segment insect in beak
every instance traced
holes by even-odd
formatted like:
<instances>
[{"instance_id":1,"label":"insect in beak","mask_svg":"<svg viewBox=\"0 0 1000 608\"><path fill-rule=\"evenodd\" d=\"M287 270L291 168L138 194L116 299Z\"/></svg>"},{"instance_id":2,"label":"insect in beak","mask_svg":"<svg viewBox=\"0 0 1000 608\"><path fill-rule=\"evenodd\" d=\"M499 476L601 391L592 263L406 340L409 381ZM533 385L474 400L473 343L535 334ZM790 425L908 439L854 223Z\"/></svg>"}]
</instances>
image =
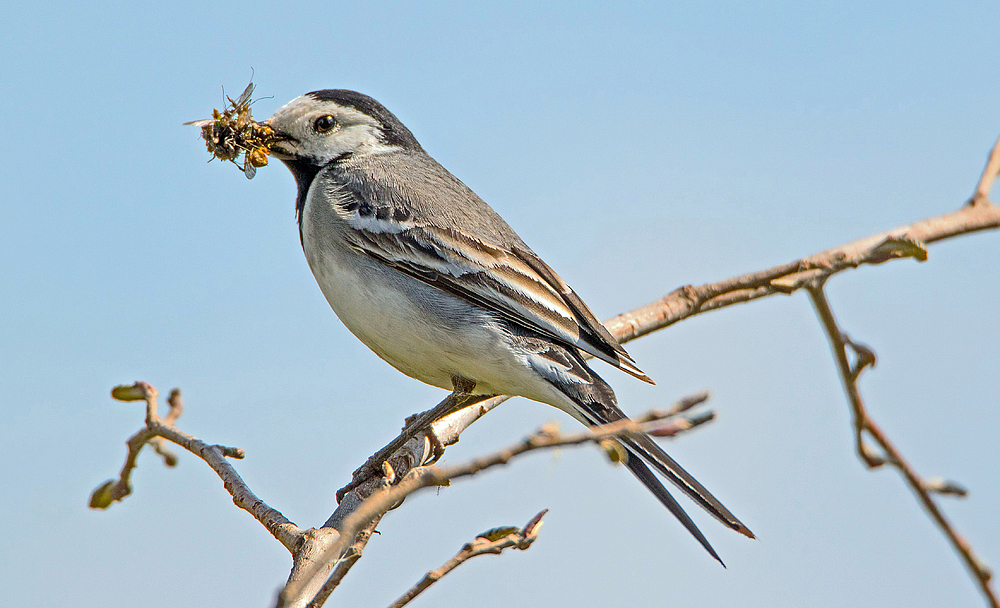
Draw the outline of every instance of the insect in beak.
<instances>
[{"instance_id":1,"label":"insect in beak","mask_svg":"<svg viewBox=\"0 0 1000 608\"><path fill-rule=\"evenodd\" d=\"M252 96L255 86L252 81L235 101L227 96L228 106L222 111L213 108L212 118L186 123L200 127L208 150L214 158L231 162L242 170L247 178L251 179L255 176L257 168L267 165L274 133L269 125L254 120L251 113ZM238 162L242 155L242 163Z\"/></svg>"}]
</instances>

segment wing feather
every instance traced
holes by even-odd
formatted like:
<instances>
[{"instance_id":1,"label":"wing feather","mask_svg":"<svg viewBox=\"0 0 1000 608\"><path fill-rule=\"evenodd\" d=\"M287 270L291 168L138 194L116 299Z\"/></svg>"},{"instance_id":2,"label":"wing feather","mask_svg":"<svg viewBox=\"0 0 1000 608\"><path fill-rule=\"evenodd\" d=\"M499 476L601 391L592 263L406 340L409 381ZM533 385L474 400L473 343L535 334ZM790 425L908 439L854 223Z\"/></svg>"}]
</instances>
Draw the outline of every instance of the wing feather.
<instances>
[{"instance_id":1,"label":"wing feather","mask_svg":"<svg viewBox=\"0 0 1000 608\"><path fill-rule=\"evenodd\" d=\"M452 228L439 228L414 222L400 223L352 213L347 219L353 230L347 235L353 246L368 255L427 283L459 296L500 315L509 321L597 357L645 381L652 383L579 297L550 267L531 251L515 247L509 249L488 243Z\"/></svg>"}]
</instances>

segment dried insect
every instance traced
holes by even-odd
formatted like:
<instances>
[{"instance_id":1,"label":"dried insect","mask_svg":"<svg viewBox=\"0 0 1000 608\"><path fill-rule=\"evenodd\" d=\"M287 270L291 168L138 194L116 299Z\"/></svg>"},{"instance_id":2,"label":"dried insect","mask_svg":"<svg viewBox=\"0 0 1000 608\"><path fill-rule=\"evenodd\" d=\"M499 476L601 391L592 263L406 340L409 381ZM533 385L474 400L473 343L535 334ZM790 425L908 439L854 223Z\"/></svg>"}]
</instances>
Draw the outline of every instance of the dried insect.
<instances>
[{"instance_id":1,"label":"dried insect","mask_svg":"<svg viewBox=\"0 0 1000 608\"><path fill-rule=\"evenodd\" d=\"M256 169L268 164L269 147L273 140L273 132L269 126L255 121L251 115L252 96L255 86L251 81L240 96L235 100L227 96L228 106L222 111L213 108L212 118L184 123L200 127L207 149L213 158L231 162L242 170L248 179L252 179L256 173Z\"/></svg>"}]
</instances>

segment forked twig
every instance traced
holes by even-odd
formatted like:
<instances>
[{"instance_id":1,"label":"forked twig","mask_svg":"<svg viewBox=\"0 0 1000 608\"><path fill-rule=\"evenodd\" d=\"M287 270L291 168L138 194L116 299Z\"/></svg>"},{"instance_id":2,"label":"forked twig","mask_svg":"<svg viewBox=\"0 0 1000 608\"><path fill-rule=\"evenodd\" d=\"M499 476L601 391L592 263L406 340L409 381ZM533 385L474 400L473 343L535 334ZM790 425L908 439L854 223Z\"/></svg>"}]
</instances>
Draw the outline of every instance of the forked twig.
<instances>
[{"instance_id":1,"label":"forked twig","mask_svg":"<svg viewBox=\"0 0 1000 608\"><path fill-rule=\"evenodd\" d=\"M965 490L953 482L937 480L925 480L916 473L883 431L869 416L856 381L864 369L875 362L874 354L870 348L861 346L851 340L839 327L824 292L824 284L820 282L809 287L808 292L821 322L830 341L847 396L853 412L856 447L860 458L872 469L885 465L889 465L899 470L930 516L944 533L960 556L992 608L999 608L998 599L990 584L993 573L979 560L968 542L957 533L930 495L936 493L964 496ZM882 451L882 455L875 454L865 444L865 436L871 437ZM848 356L849 348L857 354L857 361L852 365Z\"/></svg>"},{"instance_id":2,"label":"forked twig","mask_svg":"<svg viewBox=\"0 0 1000 608\"><path fill-rule=\"evenodd\" d=\"M159 439L171 442L187 450L207 463L223 481L225 488L231 495L235 504L252 515L271 532L274 537L292 552L300 541L302 531L279 512L269 507L254 494L226 459L230 458L241 459L245 456L242 449L218 445L210 445L173 427L183 408L179 389L174 389L170 395L171 410L165 420L158 416L158 390L147 382L137 382L132 385L115 387L112 391L112 396L119 401L146 401L146 425L127 441L128 454L118 479L105 482L92 493L90 503L91 508L105 509L131 493L131 474L136 465L136 460L144 445Z\"/></svg>"}]
</instances>

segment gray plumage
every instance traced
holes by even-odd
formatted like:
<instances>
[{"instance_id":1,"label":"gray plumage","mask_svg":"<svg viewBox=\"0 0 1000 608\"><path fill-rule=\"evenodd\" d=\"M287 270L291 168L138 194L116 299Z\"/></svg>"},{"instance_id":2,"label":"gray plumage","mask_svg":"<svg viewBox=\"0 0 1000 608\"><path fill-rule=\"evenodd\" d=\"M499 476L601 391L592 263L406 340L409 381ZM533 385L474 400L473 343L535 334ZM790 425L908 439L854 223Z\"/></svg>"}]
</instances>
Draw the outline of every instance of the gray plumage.
<instances>
[{"instance_id":1,"label":"gray plumage","mask_svg":"<svg viewBox=\"0 0 1000 608\"><path fill-rule=\"evenodd\" d=\"M583 361L583 354L591 354L641 379L651 382L573 290L519 238L501 217L464 184L427 155L407 128L377 101L352 91L328 90L307 94L283 106L267 122L282 140L271 149L292 170L298 186L297 211L303 250L323 293L345 325L374 352L401 371L428 384L450 389L456 376L475 383L474 395L514 394L554 405L589 426L624 419L611 388ZM630 456L625 464L683 524L716 559L720 559L699 530L654 475L647 463L727 526L752 538L753 534L647 436L631 436L620 440Z\"/></svg>"}]
</instances>

